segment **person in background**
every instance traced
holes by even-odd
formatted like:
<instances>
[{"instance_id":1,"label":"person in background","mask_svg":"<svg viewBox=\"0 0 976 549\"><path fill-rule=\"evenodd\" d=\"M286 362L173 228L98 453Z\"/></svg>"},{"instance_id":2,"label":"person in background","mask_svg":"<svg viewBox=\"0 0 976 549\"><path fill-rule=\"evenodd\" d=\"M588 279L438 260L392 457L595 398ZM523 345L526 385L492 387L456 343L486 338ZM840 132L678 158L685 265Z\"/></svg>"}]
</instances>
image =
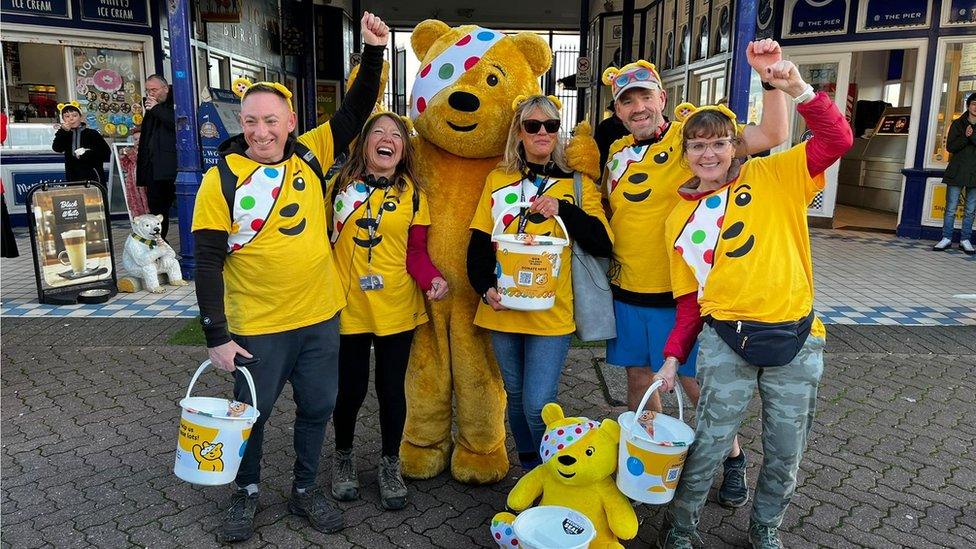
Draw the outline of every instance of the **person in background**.
<instances>
[{"instance_id":1,"label":"person in background","mask_svg":"<svg viewBox=\"0 0 976 549\"><path fill-rule=\"evenodd\" d=\"M155 73L146 79L145 88L147 95L144 101L145 114L141 126L141 138L138 145L137 166L137 185L146 188L150 214L163 215L162 236L165 240L168 233L170 212L175 200L175 181L177 173L177 164L174 103L172 89L164 77Z\"/></svg>"},{"instance_id":2,"label":"person in background","mask_svg":"<svg viewBox=\"0 0 976 549\"><path fill-rule=\"evenodd\" d=\"M381 19L366 11L360 21L364 46L360 76L331 120L295 138L292 134L297 124L289 90L279 83L261 82L249 86L242 96L240 118L243 132L219 145L220 163L205 174L196 198L192 225L197 263L196 291L209 358L217 368L234 372L238 358L252 359L249 369L255 381L260 416L251 431L235 481L236 487L217 535L220 542L244 541L252 536L259 495L264 428L286 383L291 383L296 408L293 432L295 455L293 482L287 506L290 513L307 518L313 529L330 534L344 527L343 518L316 484L326 426L335 405L338 378L339 314L345 303L327 234L326 195L320 168L333 163L336 151L344 150L365 124L378 92L384 50L389 38L389 29ZM251 402L244 376L236 374L235 399Z\"/></svg>"},{"instance_id":3,"label":"person in background","mask_svg":"<svg viewBox=\"0 0 976 549\"><path fill-rule=\"evenodd\" d=\"M408 492L401 474L399 451L406 413L405 379L414 329L428 320L423 296L435 301L447 295L449 285L427 255L426 234L431 220L422 180L418 177L407 124L394 113L378 113L368 120L340 173L332 204L332 239L339 279L348 304L340 317L340 337L338 393L333 419L336 449L332 477L332 496L341 502L359 499L359 483L353 453L357 417L368 390L371 346L375 353L375 386L379 404L379 420L382 443L378 481L382 508L395 511L406 506Z\"/></svg>"},{"instance_id":4,"label":"person in background","mask_svg":"<svg viewBox=\"0 0 976 549\"><path fill-rule=\"evenodd\" d=\"M960 241L960 249L968 255L976 254L976 249L972 240L973 226L976 215L976 93L971 93L966 100L966 111L958 118L951 123L946 140L946 148L952 155L946 168L943 181L946 186L946 202L943 226L943 237L932 249L936 251L944 251L951 246L957 208L961 195L965 193L964 216L962 222Z\"/></svg>"},{"instance_id":5,"label":"person in background","mask_svg":"<svg viewBox=\"0 0 976 549\"><path fill-rule=\"evenodd\" d=\"M89 180L104 183L106 176L102 165L110 159L111 153L109 146L98 131L88 128L82 120L82 114L76 103L60 104L61 123L54 125L57 131L52 144L52 151L63 153L65 161L65 181L84 181Z\"/></svg>"},{"instance_id":6,"label":"person in background","mask_svg":"<svg viewBox=\"0 0 976 549\"><path fill-rule=\"evenodd\" d=\"M793 62L780 60L759 73L765 82L791 97L814 136L784 152L743 162L735 155L743 134L732 112L723 106L708 106L697 109L684 120L679 153L694 175L678 188L679 201L665 222L665 241L674 296L695 295L692 308L679 308L675 325L702 326L697 374L701 384L695 437L659 536L658 546L668 549L690 549L709 490L757 390L762 401L762 465L756 486L748 536L754 549L782 549L778 533L797 483L797 474L815 413L826 335L823 325L813 311L814 281L807 217L807 204L825 187L824 171L848 151L854 142L851 127L828 96L804 82ZM666 363L657 374L667 389L675 387L677 364ZM694 343L689 338L681 342L681 352L688 352Z\"/></svg>"},{"instance_id":7,"label":"person in background","mask_svg":"<svg viewBox=\"0 0 976 549\"><path fill-rule=\"evenodd\" d=\"M607 107L611 114L597 125L594 131L594 137L600 152L600 166L605 166L611 145L617 140L629 134L627 128L616 114L615 109L615 102L611 100Z\"/></svg>"},{"instance_id":8,"label":"person in background","mask_svg":"<svg viewBox=\"0 0 976 549\"><path fill-rule=\"evenodd\" d=\"M9 258L18 257L19 253L14 235L11 228L9 215L4 194L5 190L0 180L0 208L2 208L2 212L0 212L0 256ZM8 118L6 113L0 112L0 144L5 143L7 136L7 128Z\"/></svg>"},{"instance_id":9,"label":"person in background","mask_svg":"<svg viewBox=\"0 0 976 549\"><path fill-rule=\"evenodd\" d=\"M554 216L558 215L566 225L569 237L594 256L609 257L613 241L603 211L599 190L589 177L572 173L566 165L563 143L558 132L560 124L559 104L553 97L539 96L517 98L504 156L499 166L488 175L481 198L470 226L471 234L467 256L467 273L472 287L482 298L473 323L490 331L495 356L500 368L507 396L508 417L522 467L527 470L540 464L539 447L546 428L540 414L545 404L556 401L559 381L574 329L571 257L572 246L563 247L553 307L547 310L529 311L508 310L502 303L497 284L495 251L491 238L496 222L503 222L503 232L563 236ZM575 177L582 177L582 198L575 199ZM510 204L532 202L529 208L511 209Z\"/></svg>"}]
</instances>

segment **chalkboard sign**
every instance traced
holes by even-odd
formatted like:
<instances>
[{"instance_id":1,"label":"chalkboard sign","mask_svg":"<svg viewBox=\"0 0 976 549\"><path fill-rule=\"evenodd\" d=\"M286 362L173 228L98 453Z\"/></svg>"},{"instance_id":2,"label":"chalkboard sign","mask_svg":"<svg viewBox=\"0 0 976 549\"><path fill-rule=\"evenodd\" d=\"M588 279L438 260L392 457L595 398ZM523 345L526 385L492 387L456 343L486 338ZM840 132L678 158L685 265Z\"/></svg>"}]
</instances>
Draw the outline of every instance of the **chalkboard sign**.
<instances>
[{"instance_id":1,"label":"chalkboard sign","mask_svg":"<svg viewBox=\"0 0 976 549\"><path fill-rule=\"evenodd\" d=\"M103 301L116 293L116 283L111 230L104 186L93 182L78 182L50 186L45 184L32 188L27 197L27 208L39 302L55 304L71 304L87 300L91 302Z\"/></svg>"}]
</instances>

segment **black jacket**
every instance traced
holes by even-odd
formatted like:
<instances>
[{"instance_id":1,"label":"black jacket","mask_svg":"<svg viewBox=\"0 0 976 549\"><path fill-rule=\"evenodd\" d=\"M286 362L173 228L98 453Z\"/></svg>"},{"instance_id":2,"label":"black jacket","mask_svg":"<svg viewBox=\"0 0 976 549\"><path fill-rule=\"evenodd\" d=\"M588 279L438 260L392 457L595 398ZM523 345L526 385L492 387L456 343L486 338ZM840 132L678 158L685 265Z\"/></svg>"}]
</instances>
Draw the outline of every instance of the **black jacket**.
<instances>
[{"instance_id":1,"label":"black jacket","mask_svg":"<svg viewBox=\"0 0 976 549\"><path fill-rule=\"evenodd\" d=\"M176 178L177 168L175 122L175 111L172 86L170 86L167 98L164 102L156 105L146 113L141 126L137 160L137 186L147 186L156 181L170 181Z\"/></svg>"},{"instance_id":2,"label":"black jacket","mask_svg":"<svg viewBox=\"0 0 976 549\"><path fill-rule=\"evenodd\" d=\"M88 128L83 124L78 128L68 131L59 128L56 133L52 145L53 151L64 153L66 181L79 181L92 180L104 183L105 179L103 165L110 159L111 153L108 145L98 131ZM89 149L77 159L74 152L78 148Z\"/></svg>"},{"instance_id":3,"label":"black jacket","mask_svg":"<svg viewBox=\"0 0 976 549\"><path fill-rule=\"evenodd\" d=\"M946 142L946 148L952 155L945 172L943 181L946 185L967 187L972 188L976 187L976 125L970 124L968 120L968 113L964 112L961 117L953 121L948 132ZM968 126L973 128L972 134L967 137L965 133Z\"/></svg>"}]
</instances>

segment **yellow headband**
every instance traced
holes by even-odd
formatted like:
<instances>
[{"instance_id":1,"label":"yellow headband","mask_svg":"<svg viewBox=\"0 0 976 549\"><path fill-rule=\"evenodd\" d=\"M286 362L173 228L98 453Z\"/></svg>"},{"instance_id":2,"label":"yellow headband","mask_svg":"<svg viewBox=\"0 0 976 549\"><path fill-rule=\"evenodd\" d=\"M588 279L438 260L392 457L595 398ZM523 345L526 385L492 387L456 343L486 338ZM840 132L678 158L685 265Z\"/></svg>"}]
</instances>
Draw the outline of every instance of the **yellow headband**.
<instances>
[{"instance_id":1,"label":"yellow headband","mask_svg":"<svg viewBox=\"0 0 976 549\"><path fill-rule=\"evenodd\" d=\"M66 103L58 103L57 108L60 115L62 110L66 107L70 106L76 108L80 111L80 104L77 100L73 100Z\"/></svg>"},{"instance_id":2,"label":"yellow headband","mask_svg":"<svg viewBox=\"0 0 976 549\"><path fill-rule=\"evenodd\" d=\"M520 95L515 98L512 104L513 111L518 109L520 105L526 101L536 97L541 97L538 95ZM556 108L557 110L561 111L562 107L562 103L560 99L554 95L545 96Z\"/></svg>"},{"instance_id":3,"label":"yellow headband","mask_svg":"<svg viewBox=\"0 0 976 549\"><path fill-rule=\"evenodd\" d=\"M705 111L715 111L729 118L735 127L737 124L736 114L724 105L705 105L698 107L689 102L678 104L674 111L674 120L681 122L685 122L695 114Z\"/></svg>"},{"instance_id":4,"label":"yellow headband","mask_svg":"<svg viewBox=\"0 0 976 549\"><path fill-rule=\"evenodd\" d=\"M277 82L264 81L260 82L252 83L245 78L236 78L231 85L231 89L235 95L238 95L242 101L247 94L249 90L255 86L265 86L273 89L284 97L291 112L295 112L291 100L292 96L292 92L283 85Z\"/></svg>"}]
</instances>

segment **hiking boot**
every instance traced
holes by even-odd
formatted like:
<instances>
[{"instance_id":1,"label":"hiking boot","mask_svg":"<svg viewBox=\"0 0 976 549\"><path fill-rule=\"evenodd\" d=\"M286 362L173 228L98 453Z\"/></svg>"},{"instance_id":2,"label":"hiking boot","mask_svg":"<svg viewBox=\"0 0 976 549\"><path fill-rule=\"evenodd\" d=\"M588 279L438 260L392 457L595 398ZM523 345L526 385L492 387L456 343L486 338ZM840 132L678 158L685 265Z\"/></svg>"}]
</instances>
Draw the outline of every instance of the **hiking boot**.
<instances>
[{"instance_id":1,"label":"hiking boot","mask_svg":"<svg viewBox=\"0 0 976 549\"><path fill-rule=\"evenodd\" d=\"M344 527L344 522L341 513L331 505L318 487L312 487L303 492L299 492L294 487L288 503L289 512L296 515L306 517L313 528L324 533L336 533Z\"/></svg>"},{"instance_id":2,"label":"hiking boot","mask_svg":"<svg viewBox=\"0 0 976 549\"><path fill-rule=\"evenodd\" d=\"M750 545L754 549L784 549L779 537L777 528L767 526L763 526L750 521L749 536Z\"/></svg>"},{"instance_id":3,"label":"hiking boot","mask_svg":"<svg viewBox=\"0 0 976 549\"><path fill-rule=\"evenodd\" d=\"M359 481L351 449L349 450L341 450L337 449L335 452L334 462L332 470L332 478L331 493L334 498L339 501L351 501L359 499Z\"/></svg>"},{"instance_id":4,"label":"hiking boot","mask_svg":"<svg viewBox=\"0 0 976 549\"><path fill-rule=\"evenodd\" d=\"M951 243L951 239L946 238L942 238L938 243L933 246L932 251L945 251L950 247Z\"/></svg>"},{"instance_id":5,"label":"hiking boot","mask_svg":"<svg viewBox=\"0 0 976 549\"><path fill-rule=\"evenodd\" d=\"M657 549L693 549L692 536L679 532L673 527L666 527L666 525L662 525L662 529L659 532L657 540Z\"/></svg>"},{"instance_id":6,"label":"hiking boot","mask_svg":"<svg viewBox=\"0 0 976 549\"><path fill-rule=\"evenodd\" d=\"M227 543L244 541L252 537L254 530L253 523L259 497L257 491L251 496L245 488L240 488L232 495L230 505L226 512L224 519L217 536L220 543Z\"/></svg>"},{"instance_id":7,"label":"hiking boot","mask_svg":"<svg viewBox=\"0 0 976 549\"><path fill-rule=\"evenodd\" d=\"M400 461L398 457L386 456L382 455L378 475L378 481L382 508L389 510L399 510L405 507L408 493L407 488L401 475Z\"/></svg>"},{"instance_id":8,"label":"hiking boot","mask_svg":"<svg viewBox=\"0 0 976 549\"><path fill-rule=\"evenodd\" d=\"M746 467L747 463L744 452L741 452L739 456L726 458L724 465L723 481L718 492L717 497L718 502L725 507L736 508L743 506L749 501L749 493L746 482Z\"/></svg>"},{"instance_id":9,"label":"hiking boot","mask_svg":"<svg viewBox=\"0 0 976 549\"><path fill-rule=\"evenodd\" d=\"M972 255L976 254L976 248L970 240L962 240L960 243L960 248L965 254Z\"/></svg>"}]
</instances>

